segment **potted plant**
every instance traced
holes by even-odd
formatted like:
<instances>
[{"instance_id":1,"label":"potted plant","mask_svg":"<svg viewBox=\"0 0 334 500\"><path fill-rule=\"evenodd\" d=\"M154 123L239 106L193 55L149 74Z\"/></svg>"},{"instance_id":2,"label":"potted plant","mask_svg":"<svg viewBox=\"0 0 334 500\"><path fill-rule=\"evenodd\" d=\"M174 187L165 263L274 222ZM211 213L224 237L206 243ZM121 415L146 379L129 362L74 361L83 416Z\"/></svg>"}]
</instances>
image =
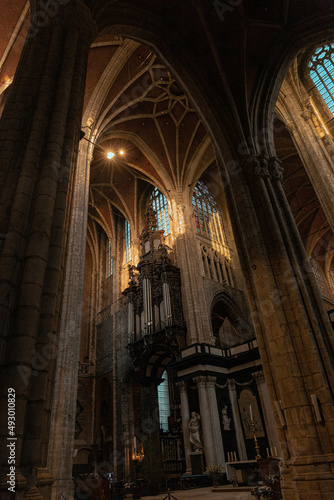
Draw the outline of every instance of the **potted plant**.
<instances>
[{"instance_id":1,"label":"potted plant","mask_svg":"<svg viewBox=\"0 0 334 500\"><path fill-rule=\"evenodd\" d=\"M222 480L223 476L223 472L222 467L219 463L218 465L211 465L207 466L207 471L211 478L212 478L213 484L214 488L218 487L220 480Z\"/></svg>"},{"instance_id":2,"label":"potted plant","mask_svg":"<svg viewBox=\"0 0 334 500\"><path fill-rule=\"evenodd\" d=\"M275 491L271 488L268 486L257 486L251 490L251 495L255 495L257 497L261 500L265 500L271 498L275 496Z\"/></svg>"}]
</instances>

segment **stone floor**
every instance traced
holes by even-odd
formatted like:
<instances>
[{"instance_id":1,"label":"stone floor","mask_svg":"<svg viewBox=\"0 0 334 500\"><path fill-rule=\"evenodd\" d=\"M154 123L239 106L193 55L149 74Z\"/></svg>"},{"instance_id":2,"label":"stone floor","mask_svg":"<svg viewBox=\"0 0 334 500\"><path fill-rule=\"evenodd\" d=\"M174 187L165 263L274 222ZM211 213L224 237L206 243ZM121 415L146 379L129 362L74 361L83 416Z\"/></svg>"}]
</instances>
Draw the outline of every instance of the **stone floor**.
<instances>
[{"instance_id":1,"label":"stone floor","mask_svg":"<svg viewBox=\"0 0 334 500\"><path fill-rule=\"evenodd\" d=\"M229 486L224 487L220 487L214 489L210 487L204 488L200 488L185 490L181 490L171 491L171 500L254 500L255 497L251 495L250 488L233 488ZM165 499L168 500L166 493L153 496L148 496L142 497L142 500L161 500Z\"/></svg>"}]
</instances>

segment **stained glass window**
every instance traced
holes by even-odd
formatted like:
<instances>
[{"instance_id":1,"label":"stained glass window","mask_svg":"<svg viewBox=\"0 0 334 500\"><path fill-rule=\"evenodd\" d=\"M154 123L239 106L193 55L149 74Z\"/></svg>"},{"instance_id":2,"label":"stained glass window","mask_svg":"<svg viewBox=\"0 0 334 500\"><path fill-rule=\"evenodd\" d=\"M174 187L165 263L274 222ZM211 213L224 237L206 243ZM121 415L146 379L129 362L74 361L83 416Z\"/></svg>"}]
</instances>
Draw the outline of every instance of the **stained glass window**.
<instances>
[{"instance_id":1,"label":"stained glass window","mask_svg":"<svg viewBox=\"0 0 334 500\"><path fill-rule=\"evenodd\" d=\"M170 229L168 211L168 203L166 197L155 187L151 195L150 200L155 211L157 215L158 228L159 230L164 229L165 236L170 233Z\"/></svg>"},{"instance_id":2,"label":"stained glass window","mask_svg":"<svg viewBox=\"0 0 334 500\"><path fill-rule=\"evenodd\" d=\"M128 220L125 219L125 254L126 262L129 262L131 259L131 234L130 225L128 221Z\"/></svg>"},{"instance_id":3,"label":"stained glass window","mask_svg":"<svg viewBox=\"0 0 334 500\"><path fill-rule=\"evenodd\" d=\"M168 417L170 416L169 393L168 384L168 380L167 371L165 370L162 375L163 382L158 386L158 398L159 414L160 428L164 431L168 431Z\"/></svg>"},{"instance_id":4,"label":"stained glass window","mask_svg":"<svg viewBox=\"0 0 334 500\"><path fill-rule=\"evenodd\" d=\"M202 181L198 181L194 189L192 200L196 231L201 234L224 245L227 245L226 235L223 222L222 216L217 204L207 187Z\"/></svg>"},{"instance_id":5,"label":"stained glass window","mask_svg":"<svg viewBox=\"0 0 334 500\"><path fill-rule=\"evenodd\" d=\"M113 272L113 260L112 253L111 242L108 238L107 251L107 277L108 277L112 276Z\"/></svg>"},{"instance_id":6,"label":"stained glass window","mask_svg":"<svg viewBox=\"0 0 334 500\"><path fill-rule=\"evenodd\" d=\"M334 115L334 43L317 48L308 64L311 77L316 86L332 114Z\"/></svg>"}]
</instances>

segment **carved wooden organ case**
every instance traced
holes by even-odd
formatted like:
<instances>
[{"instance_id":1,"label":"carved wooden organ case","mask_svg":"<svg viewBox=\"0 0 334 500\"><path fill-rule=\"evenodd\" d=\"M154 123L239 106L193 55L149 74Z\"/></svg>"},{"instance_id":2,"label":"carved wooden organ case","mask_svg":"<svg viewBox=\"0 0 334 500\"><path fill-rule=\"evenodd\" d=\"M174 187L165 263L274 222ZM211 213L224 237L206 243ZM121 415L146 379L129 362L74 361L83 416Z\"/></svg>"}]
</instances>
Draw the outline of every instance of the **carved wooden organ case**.
<instances>
[{"instance_id":1,"label":"carved wooden organ case","mask_svg":"<svg viewBox=\"0 0 334 500\"><path fill-rule=\"evenodd\" d=\"M145 213L145 226L140 236L141 252L141 259L137 266L129 266L129 286L123 292L128 301L128 329L130 353L135 364L139 366L146 354L151 355L155 350L163 348L171 350L175 354L186 345L185 339L186 331L182 309L181 286L180 270L172 264L168 254L170 249L164 243L163 230L158 230L156 215L150 204Z\"/></svg>"}]
</instances>

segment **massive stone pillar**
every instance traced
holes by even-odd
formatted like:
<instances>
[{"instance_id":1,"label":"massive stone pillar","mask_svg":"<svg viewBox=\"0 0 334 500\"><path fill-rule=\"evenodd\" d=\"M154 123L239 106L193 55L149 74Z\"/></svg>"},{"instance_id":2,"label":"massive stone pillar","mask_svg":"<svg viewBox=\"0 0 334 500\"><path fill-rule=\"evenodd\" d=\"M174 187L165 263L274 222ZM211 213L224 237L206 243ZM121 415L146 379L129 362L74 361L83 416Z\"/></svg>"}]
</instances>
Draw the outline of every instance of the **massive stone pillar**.
<instances>
[{"instance_id":1,"label":"massive stone pillar","mask_svg":"<svg viewBox=\"0 0 334 500\"><path fill-rule=\"evenodd\" d=\"M49 419L56 357L59 346L59 323L74 180L77 149L79 141L87 59L89 47L94 35L94 29L89 10L81 0L60 3L59 9L49 14L47 24L40 29L39 2L35 3L37 14L32 13L32 25L0 124L1 195L0 220L1 232L5 234L0 263L0 307L1 357L4 365L1 406L6 407L8 386L16 390L16 465L26 479L25 495L32 499L41 498L40 490L49 498L52 478L46 468L49 433ZM7 464L6 447L2 445L2 464ZM18 488L16 498L22 497L24 492ZM6 499L7 491L0 495Z\"/></svg>"},{"instance_id":2,"label":"massive stone pillar","mask_svg":"<svg viewBox=\"0 0 334 500\"><path fill-rule=\"evenodd\" d=\"M274 410L284 463L283 488L285 500L296 499L307 500L333 497L334 485L334 455L333 451L334 437L334 411L333 398L334 376L333 365L334 357L333 332L302 243L297 230L281 183L282 171L279 160L262 156L252 157L243 162L239 174L230 175L230 184L227 188L227 197L233 222L241 261L248 291L248 295L271 402L279 401L287 427L282 429L277 410ZM319 405L320 413L316 411Z\"/></svg>"},{"instance_id":3,"label":"massive stone pillar","mask_svg":"<svg viewBox=\"0 0 334 500\"><path fill-rule=\"evenodd\" d=\"M188 475L192 473L191 456L190 458L191 449L189 425L190 415L188 398L187 389L187 383L184 381L177 383L179 387L180 392L181 406L182 426L183 432L184 445L186 464L186 474Z\"/></svg>"},{"instance_id":4,"label":"massive stone pillar","mask_svg":"<svg viewBox=\"0 0 334 500\"><path fill-rule=\"evenodd\" d=\"M188 197L181 191L176 191L170 194L172 204L173 224L173 230L175 238L175 252L177 261L176 264L180 268L183 294L183 304L184 314L187 325L187 341L188 345L198 342L212 342L211 329L206 305L205 294L202 275L198 271L201 267L201 253L194 229L194 225L192 217L192 208L190 207Z\"/></svg>"}]
</instances>

